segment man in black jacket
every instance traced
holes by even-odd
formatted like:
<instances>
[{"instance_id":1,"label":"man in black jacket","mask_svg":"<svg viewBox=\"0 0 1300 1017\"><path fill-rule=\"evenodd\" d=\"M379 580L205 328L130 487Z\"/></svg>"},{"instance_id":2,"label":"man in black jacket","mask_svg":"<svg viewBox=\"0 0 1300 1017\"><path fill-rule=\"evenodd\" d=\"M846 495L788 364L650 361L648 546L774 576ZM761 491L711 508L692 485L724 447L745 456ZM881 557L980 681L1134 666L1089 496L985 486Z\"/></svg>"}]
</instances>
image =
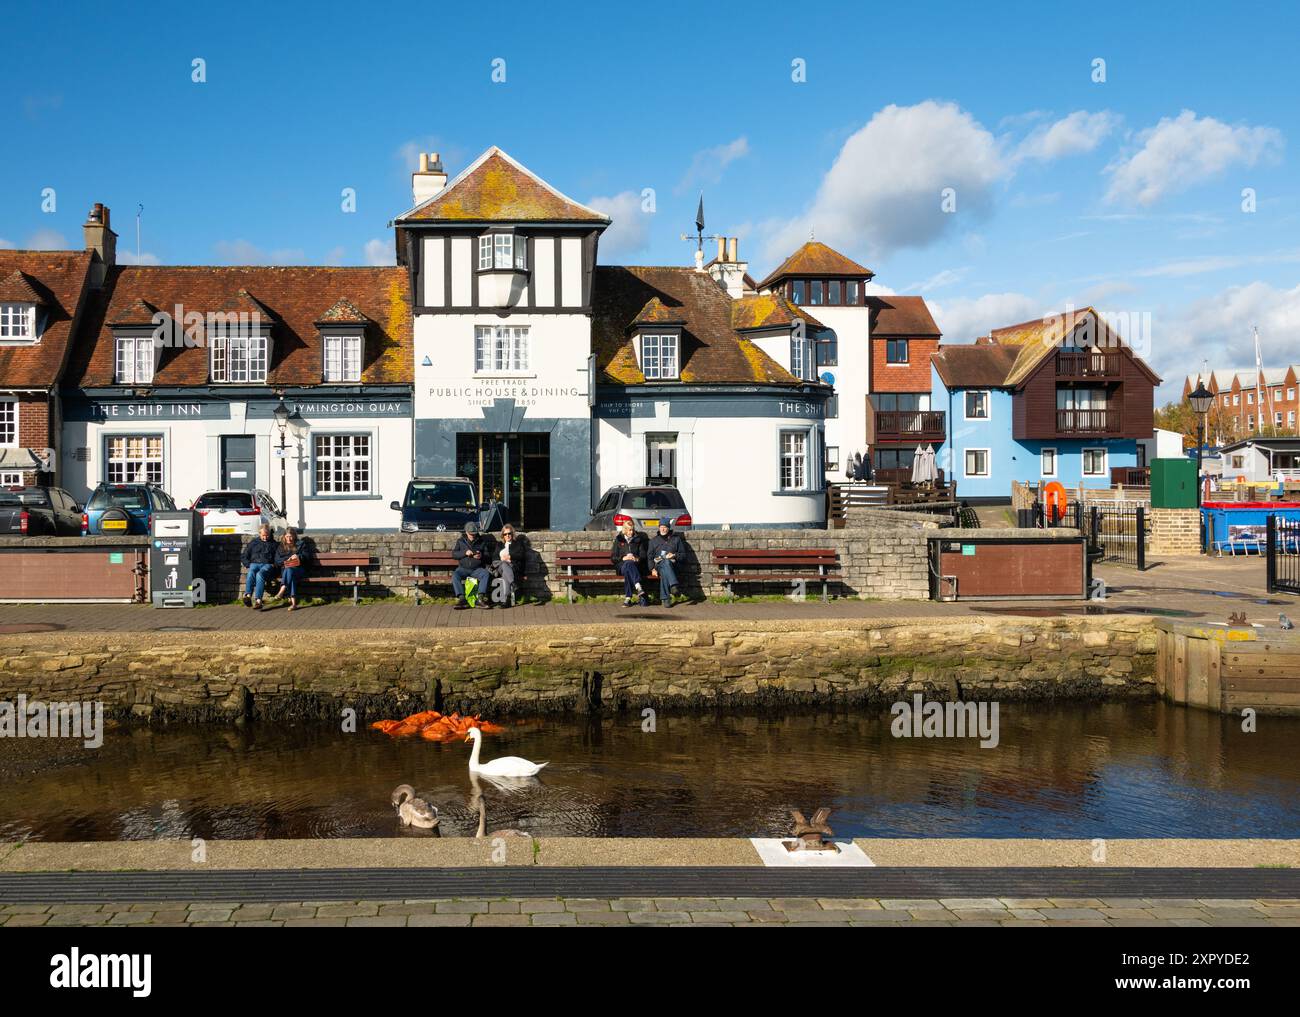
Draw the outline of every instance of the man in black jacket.
<instances>
[{"instance_id":1,"label":"man in black jacket","mask_svg":"<svg viewBox=\"0 0 1300 1017\"><path fill-rule=\"evenodd\" d=\"M460 610L469 607L465 594L465 580L472 577L477 581L476 600L477 606L484 609L491 609L490 578L487 566L490 561L491 548L488 542L479 532L477 522L468 522L453 549L452 553L459 563L453 572L451 581L457 600L455 609Z\"/></svg>"},{"instance_id":2,"label":"man in black jacket","mask_svg":"<svg viewBox=\"0 0 1300 1017\"><path fill-rule=\"evenodd\" d=\"M247 543L242 551L241 560L247 572L243 602L245 606L255 606L260 610L263 606L263 596L267 580L275 570L277 546L272 537L270 526L264 524L260 527L258 536Z\"/></svg>"},{"instance_id":3,"label":"man in black jacket","mask_svg":"<svg viewBox=\"0 0 1300 1017\"><path fill-rule=\"evenodd\" d=\"M650 577L659 579L661 601L664 607L671 609L674 597L678 592L679 581L677 573L685 557L686 550L683 538L672 530L670 517L666 517L660 521L657 534L651 538L649 545Z\"/></svg>"},{"instance_id":4,"label":"man in black jacket","mask_svg":"<svg viewBox=\"0 0 1300 1017\"><path fill-rule=\"evenodd\" d=\"M634 597L638 599L641 606L648 606L649 601L642 587L642 575L647 549L647 542L644 532L636 531L632 521L624 521L614 539L610 554L611 562L623 577L624 583L624 606L632 606Z\"/></svg>"}]
</instances>

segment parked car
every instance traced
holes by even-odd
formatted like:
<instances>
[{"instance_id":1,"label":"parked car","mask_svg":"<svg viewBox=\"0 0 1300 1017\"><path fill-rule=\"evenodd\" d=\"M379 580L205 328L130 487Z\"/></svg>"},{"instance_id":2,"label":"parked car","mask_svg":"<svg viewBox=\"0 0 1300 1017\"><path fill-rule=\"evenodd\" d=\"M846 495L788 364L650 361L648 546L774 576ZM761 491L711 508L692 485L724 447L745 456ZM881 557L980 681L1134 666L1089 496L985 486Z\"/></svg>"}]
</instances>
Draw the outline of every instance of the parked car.
<instances>
[{"instance_id":1,"label":"parked car","mask_svg":"<svg viewBox=\"0 0 1300 1017\"><path fill-rule=\"evenodd\" d=\"M81 518L81 533L89 535L149 535L153 511L175 511L175 501L157 485L140 483L112 483L100 482L87 502Z\"/></svg>"},{"instance_id":2,"label":"parked car","mask_svg":"<svg viewBox=\"0 0 1300 1017\"><path fill-rule=\"evenodd\" d=\"M288 521L270 494L262 489L248 490L229 489L204 492L190 506L202 516L204 535L256 535L263 524L270 526L274 536L279 537L288 526Z\"/></svg>"},{"instance_id":3,"label":"parked car","mask_svg":"<svg viewBox=\"0 0 1300 1017\"><path fill-rule=\"evenodd\" d=\"M81 507L70 494L60 488L32 487L12 487L0 489L0 535L20 535L77 536L81 534Z\"/></svg>"},{"instance_id":4,"label":"parked car","mask_svg":"<svg viewBox=\"0 0 1300 1017\"><path fill-rule=\"evenodd\" d=\"M585 527L586 530L611 530L629 519L638 527L652 531L662 520L667 519L675 529L691 529L692 519L681 493L674 487L665 485L640 487L615 486L605 493Z\"/></svg>"},{"instance_id":5,"label":"parked car","mask_svg":"<svg viewBox=\"0 0 1300 1017\"><path fill-rule=\"evenodd\" d=\"M401 514L399 527L402 532L433 531L458 531L469 521L481 524L484 507L479 505L473 483L465 478L453 477L413 478L409 483L402 502L392 501L390 507Z\"/></svg>"}]
</instances>

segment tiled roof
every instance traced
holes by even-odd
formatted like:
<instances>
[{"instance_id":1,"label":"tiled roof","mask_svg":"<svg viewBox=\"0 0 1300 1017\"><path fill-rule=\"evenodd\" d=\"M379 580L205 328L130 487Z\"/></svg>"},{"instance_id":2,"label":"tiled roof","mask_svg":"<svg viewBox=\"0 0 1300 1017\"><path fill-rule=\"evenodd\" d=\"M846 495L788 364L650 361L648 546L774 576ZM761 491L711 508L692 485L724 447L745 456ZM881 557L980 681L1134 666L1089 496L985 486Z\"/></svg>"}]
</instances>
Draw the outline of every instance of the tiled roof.
<instances>
[{"instance_id":1,"label":"tiled roof","mask_svg":"<svg viewBox=\"0 0 1300 1017\"><path fill-rule=\"evenodd\" d=\"M357 324L366 325L370 320L352 301L344 297L335 302L318 320L318 324Z\"/></svg>"},{"instance_id":2,"label":"tiled roof","mask_svg":"<svg viewBox=\"0 0 1300 1017\"><path fill-rule=\"evenodd\" d=\"M0 388L50 388L59 383L68 351L71 331L92 259L90 251L40 251L0 250L0 277L18 293L25 293L28 288L41 306L37 316L43 325L40 341L34 344L0 345Z\"/></svg>"},{"instance_id":3,"label":"tiled roof","mask_svg":"<svg viewBox=\"0 0 1300 1017\"><path fill-rule=\"evenodd\" d=\"M928 337L939 338L942 334L934 320L924 298L919 296L881 295L871 295L866 299L872 311L871 336L876 337Z\"/></svg>"},{"instance_id":4,"label":"tiled roof","mask_svg":"<svg viewBox=\"0 0 1300 1017\"><path fill-rule=\"evenodd\" d=\"M567 197L494 145L436 195L399 217L396 222L454 221L475 222L587 222L594 224L609 224L608 217Z\"/></svg>"},{"instance_id":5,"label":"tiled roof","mask_svg":"<svg viewBox=\"0 0 1300 1017\"><path fill-rule=\"evenodd\" d=\"M988 344L943 345L932 357L932 363L946 386L950 388L990 388L1003 386L1008 373L1015 361L1018 351L1012 348Z\"/></svg>"},{"instance_id":6,"label":"tiled roof","mask_svg":"<svg viewBox=\"0 0 1300 1017\"><path fill-rule=\"evenodd\" d=\"M632 326L641 310L654 299L683 320L681 360L681 384L803 384L751 341L738 334L733 325L733 301L708 274L690 268L598 266L593 284L593 346L604 382L631 385L646 382L636 359Z\"/></svg>"},{"instance_id":7,"label":"tiled roof","mask_svg":"<svg viewBox=\"0 0 1300 1017\"><path fill-rule=\"evenodd\" d=\"M1044 359L1067 342L1080 330L1095 329L1087 341L1114 349L1127 344L1092 307L1050 315L994 330L971 345L952 345L943 347L932 358L942 380L950 387L1015 387L1027 379ZM1158 385L1160 380L1141 359L1134 354L1133 361Z\"/></svg>"},{"instance_id":8,"label":"tiled roof","mask_svg":"<svg viewBox=\"0 0 1300 1017\"><path fill-rule=\"evenodd\" d=\"M682 311L679 307L669 308L658 296L654 296L645 305L632 321L631 325L662 324L683 324L685 319Z\"/></svg>"},{"instance_id":9,"label":"tiled roof","mask_svg":"<svg viewBox=\"0 0 1300 1017\"><path fill-rule=\"evenodd\" d=\"M871 277L875 274L869 269L855 262L824 244L816 241L808 241L786 259L758 285L759 290L766 288L783 278L793 276L828 276Z\"/></svg>"},{"instance_id":10,"label":"tiled roof","mask_svg":"<svg viewBox=\"0 0 1300 1017\"><path fill-rule=\"evenodd\" d=\"M16 269L0 282L0 301L39 304L44 304L44 300L34 287L30 278L20 270Z\"/></svg>"},{"instance_id":11,"label":"tiled roof","mask_svg":"<svg viewBox=\"0 0 1300 1017\"><path fill-rule=\"evenodd\" d=\"M137 298L121 306L115 306L109 324L124 326L131 326L152 325L158 309L144 300Z\"/></svg>"},{"instance_id":12,"label":"tiled roof","mask_svg":"<svg viewBox=\"0 0 1300 1017\"><path fill-rule=\"evenodd\" d=\"M322 349L318 322L344 302L366 319L362 383L410 383L413 378L412 319L408 275L398 267L188 267L120 266L109 270L105 290L87 314L86 341L80 343L69 369L69 383L88 388L114 384L114 345L111 325L138 316L141 306L202 313L256 310L264 323L270 322L273 354L267 382L269 386L321 384L322 378ZM154 386L205 385L208 379L208 349L204 346L164 349L154 380Z\"/></svg>"},{"instance_id":13,"label":"tiled roof","mask_svg":"<svg viewBox=\"0 0 1300 1017\"><path fill-rule=\"evenodd\" d=\"M790 326L796 320L802 320L807 327L826 328L823 324L804 309L791 304L780 294L771 293L745 296L734 301L732 305L732 327L739 331Z\"/></svg>"}]
</instances>

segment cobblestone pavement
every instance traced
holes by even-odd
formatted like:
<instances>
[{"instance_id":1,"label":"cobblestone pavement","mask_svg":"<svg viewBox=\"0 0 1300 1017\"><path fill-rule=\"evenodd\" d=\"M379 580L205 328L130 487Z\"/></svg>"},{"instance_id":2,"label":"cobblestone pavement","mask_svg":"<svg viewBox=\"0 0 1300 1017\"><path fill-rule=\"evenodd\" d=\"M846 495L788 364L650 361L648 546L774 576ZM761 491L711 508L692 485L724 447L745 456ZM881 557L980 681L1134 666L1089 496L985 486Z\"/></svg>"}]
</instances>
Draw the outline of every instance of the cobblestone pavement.
<instances>
[{"instance_id":1,"label":"cobblestone pavement","mask_svg":"<svg viewBox=\"0 0 1300 1017\"><path fill-rule=\"evenodd\" d=\"M0 922L4 927L235 926L690 926L935 926L1055 927L1060 926L1300 926L1300 899L990 898L899 899L710 898L508 899L385 900L246 903L193 902L16 904L0 906Z\"/></svg>"}]
</instances>

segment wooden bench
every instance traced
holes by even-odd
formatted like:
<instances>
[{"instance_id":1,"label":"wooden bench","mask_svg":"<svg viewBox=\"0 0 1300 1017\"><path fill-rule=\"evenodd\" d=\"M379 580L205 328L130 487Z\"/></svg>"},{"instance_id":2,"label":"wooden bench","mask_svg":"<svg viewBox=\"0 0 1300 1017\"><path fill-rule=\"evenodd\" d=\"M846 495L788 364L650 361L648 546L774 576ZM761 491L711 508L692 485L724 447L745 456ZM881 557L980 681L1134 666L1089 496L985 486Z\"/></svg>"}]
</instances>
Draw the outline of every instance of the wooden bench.
<instances>
[{"instance_id":1,"label":"wooden bench","mask_svg":"<svg viewBox=\"0 0 1300 1017\"><path fill-rule=\"evenodd\" d=\"M404 567L412 569L407 578L413 583L416 605L420 604L423 584L432 583L450 586L452 573L458 567L458 560L448 551L433 551L431 552L407 552L402 555L401 562Z\"/></svg>"},{"instance_id":2,"label":"wooden bench","mask_svg":"<svg viewBox=\"0 0 1300 1017\"><path fill-rule=\"evenodd\" d=\"M576 584L622 584L623 580L622 574L615 570L608 550L584 551L569 551L561 550L556 552L556 566L565 585L568 602L573 603L573 589Z\"/></svg>"},{"instance_id":3,"label":"wooden bench","mask_svg":"<svg viewBox=\"0 0 1300 1017\"><path fill-rule=\"evenodd\" d=\"M821 583L823 601L828 600L828 584L840 581L837 552L831 548L813 549L715 549L712 553L713 564L718 571L717 581L727 588L730 595L734 597L734 586L747 583L816 581ZM757 569L761 571L736 572L736 569Z\"/></svg>"},{"instance_id":4,"label":"wooden bench","mask_svg":"<svg viewBox=\"0 0 1300 1017\"><path fill-rule=\"evenodd\" d=\"M368 580L368 574L364 570L368 570L375 561L369 553L345 552L321 552L309 560L307 573L300 582L314 584L319 583L352 587L352 599L355 606L359 601L359 589ZM311 574L314 569L328 569L327 574ZM342 571L351 568L351 572Z\"/></svg>"}]
</instances>

